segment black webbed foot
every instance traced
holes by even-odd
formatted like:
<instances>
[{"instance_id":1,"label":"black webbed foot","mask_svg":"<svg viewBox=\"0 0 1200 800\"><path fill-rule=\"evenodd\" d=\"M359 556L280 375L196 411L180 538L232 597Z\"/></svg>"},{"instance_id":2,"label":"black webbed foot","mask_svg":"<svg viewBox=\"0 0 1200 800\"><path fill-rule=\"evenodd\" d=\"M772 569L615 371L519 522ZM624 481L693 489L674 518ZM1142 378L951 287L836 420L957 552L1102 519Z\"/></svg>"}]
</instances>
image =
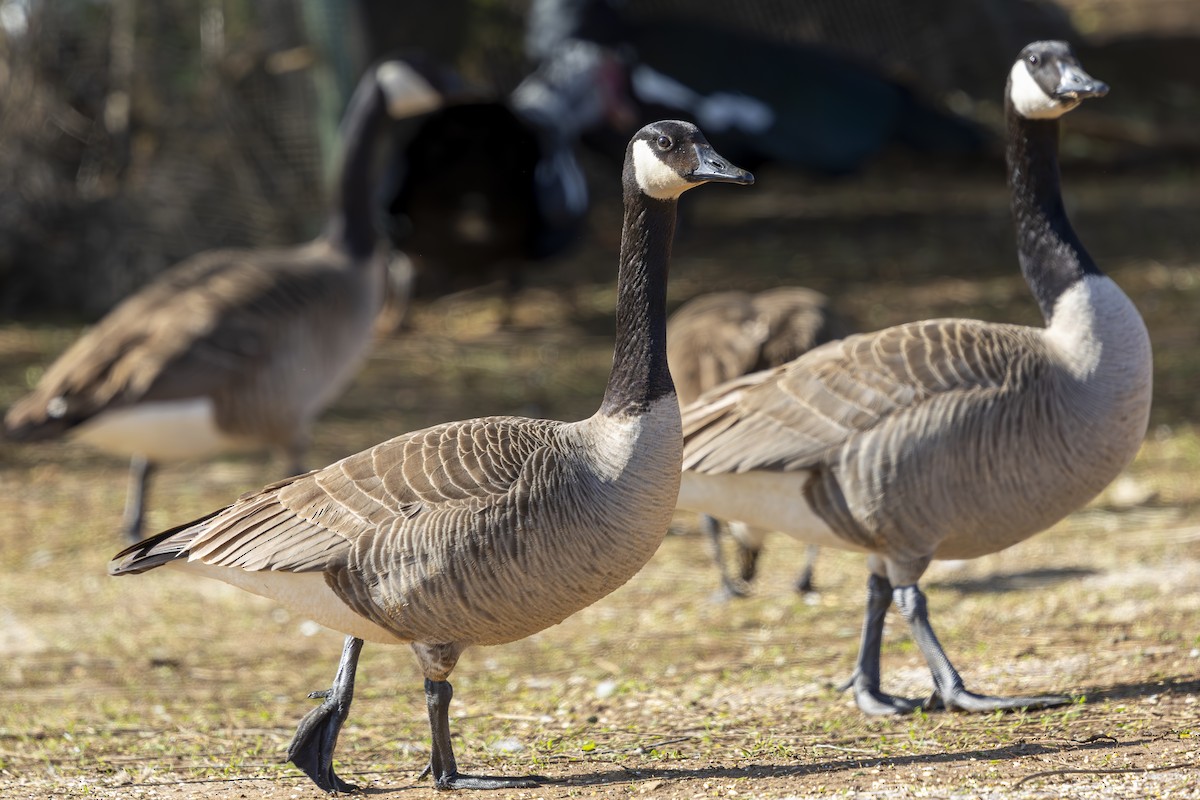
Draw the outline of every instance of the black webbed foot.
<instances>
[{"instance_id":1,"label":"black webbed foot","mask_svg":"<svg viewBox=\"0 0 1200 800\"><path fill-rule=\"evenodd\" d=\"M287 758L310 777L317 786L328 792L347 793L357 791L358 787L339 778L333 770L332 761L340 730L348 715L352 699L358 657L363 641L349 636L344 646L342 658L333 683L329 689L310 693L309 698L323 700L303 717L288 747Z\"/></svg>"}]
</instances>

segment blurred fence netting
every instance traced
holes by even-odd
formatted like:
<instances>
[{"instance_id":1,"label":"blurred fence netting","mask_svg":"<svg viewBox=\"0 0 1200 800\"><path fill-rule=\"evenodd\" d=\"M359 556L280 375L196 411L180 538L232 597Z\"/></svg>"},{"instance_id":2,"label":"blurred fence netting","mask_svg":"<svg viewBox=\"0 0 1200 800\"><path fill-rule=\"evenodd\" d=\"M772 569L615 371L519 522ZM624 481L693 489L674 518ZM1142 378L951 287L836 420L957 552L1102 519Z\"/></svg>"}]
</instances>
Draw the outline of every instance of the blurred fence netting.
<instances>
[{"instance_id":1,"label":"blurred fence netting","mask_svg":"<svg viewBox=\"0 0 1200 800\"><path fill-rule=\"evenodd\" d=\"M321 58L306 32L302 4L291 0L184 0L88 2L84 0L0 2L0 304L5 315L51 310L95 315L172 262L205 248L293 242L314 233L323 205L323 155L321 132L314 124L322 101L312 68Z\"/></svg>"}]
</instances>

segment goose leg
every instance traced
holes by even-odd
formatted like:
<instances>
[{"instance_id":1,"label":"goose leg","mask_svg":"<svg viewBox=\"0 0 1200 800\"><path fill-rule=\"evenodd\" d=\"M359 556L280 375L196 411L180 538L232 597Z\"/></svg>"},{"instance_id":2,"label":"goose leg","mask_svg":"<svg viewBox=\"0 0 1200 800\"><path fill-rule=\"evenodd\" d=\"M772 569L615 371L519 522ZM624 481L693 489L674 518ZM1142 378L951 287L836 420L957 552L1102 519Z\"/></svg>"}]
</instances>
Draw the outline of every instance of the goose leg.
<instances>
[{"instance_id":1,"label":"goose leg","mask_svg":"<svg viewBox=\"0 0 1200 800\"><path fill-rule=\"evenodd\" d=\"M437 789L472 789L535 788L548 779L540 776L507 777L499 776L469 776L458 772L452 746L448 719L449 705L454 692L448 680L435 681L425 678L425 691L432 736L432 750L430 763L417 779L431 773Z\"/></svg>"},{"instance_id":2,"label":"goose leg","mask_svg":"<svg viewBox=\"0 0 1200 800\"><path fill-rule=\"evenodd\" d=\"M760 531L753 530L743 522L731 520L728 524L730 533L737 546L738 575L745 585L753 581L757 574L757 562L762 551L763 543L763 538Z\"/></svg>"},{"instance_id":3,"label":"goose leg","mask_svg":"<svg viewBox=\"0 0 1200 800\"><path fill-rule=\"evenodd\" d=\"M150 477L153 471L153 463L143 456L138 455L131 458L129 479L122 529L124 537L131 542L140 542L144 520L145 498Z\"/></svg>"},{"instance_id":4,"label":"goose leg","mask_svg":"<svg viewBox=\"0 0 1200 800\"><path fill-rule=\"evenodd\" d=\"M892 599L908 624L914 639L928 662L936 690L925 704L926 709L941 705L947 709L980 712L1026 708L1040 708L1071 703L1071 697L1058 695L998 697L975 694L966 690L960 676L945 653L929 622L925 594L915 585L895 587Z\"/></svg>"},{"instance_id":5,"label":"goose leg","mask_svg":"<svg viewBox=\"0 0 1200 800\"><path fill-rule=\"evenodd\" d=\"M328 792L354 792L357 787L342 780L333 772L332 761L340 730L347 717L352 700L357 664L363 641L350 635L345 642L341 659L333 683L329 689L311 693L309 698L322 698L321 704L307 713L300 723L288 749L287 758L304 772L322 789Z\"/></svg>"},{"instance_id":6,"label":"goose leg","mask_svg":"<svg viewBox=\"0 0 1200 800\"><path fill-rule=\"evenodd\" d=\"M862 712L869 715L881 715L909 713L921 705L920 701L893 696L882 692L880 686L880 664L881 646L886 613L892 601L892 586L886 577L872 573L868 579L867 601L859 653L852 676L842 688L853 688L856 703Z\"/></svg>"},{"instance_id":7,"label":"goose leg","mask_svg":"<svg viewBox=\"0 0 1200 800\"><path fill-rule=\"evenodd\" d=\"M719 574L721 586L714 594L712 599L717 602L723 602L735 597L745 597L748 593L744 584L739 584L729 574L726 568L721 538L722 534L720 521L708 515L701 515L699 521L701 529L706 535L709 543L711 556Z\"/></svg>"},{"instance_id":8,"label":"goose leg","mask_svg":"<svg viewBox=\"0 0 1200 800\"><path fill-rule=\"evenodd\" d=\"M819 550L818 546L810 543L806 548L806 557L805 564L795 583L795 589L798 593L807 594L815 591L815 585L813 580L815 563Z\"/></svg>"}]
</instances>

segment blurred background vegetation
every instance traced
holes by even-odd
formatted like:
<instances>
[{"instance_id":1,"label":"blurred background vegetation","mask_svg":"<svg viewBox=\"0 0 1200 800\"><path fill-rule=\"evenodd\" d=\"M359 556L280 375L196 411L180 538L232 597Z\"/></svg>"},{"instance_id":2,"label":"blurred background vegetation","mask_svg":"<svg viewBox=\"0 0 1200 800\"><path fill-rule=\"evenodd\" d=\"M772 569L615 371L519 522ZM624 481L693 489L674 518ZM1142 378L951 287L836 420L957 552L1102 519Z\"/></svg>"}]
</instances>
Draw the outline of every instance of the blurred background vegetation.
<instances>
[{"instance_id":1,"label":"blurred background vegetation","mask_svg":"<svg viewBox=\"0 0 1200 800\"><path fill-rule=\"evenodd\" d=\"M7 316L60 315L93 319L158 271L203 248L294 243L315 234L324 209L324 179L341 109L362 68L379 54L414 45L460 69L469 80L498 94L508 91L531 69L523 45L528 0L407 0L402 3L326 0L2 0L0 12L0 312ZM1085 65L1121 89L1068 126L1088 136L1074 150L1116 162L1200 151L1200 71L1195 58L1200 12L1194 0L917 0L900 4L876 0L740 0L642 0L620 5L630 20L704 20L773 42L821 45L870 62L955 110L994 126L998 121L998 79L1019 47L1033 38L1054 36L1076 40Z\"/></svg>"}]
</instances>

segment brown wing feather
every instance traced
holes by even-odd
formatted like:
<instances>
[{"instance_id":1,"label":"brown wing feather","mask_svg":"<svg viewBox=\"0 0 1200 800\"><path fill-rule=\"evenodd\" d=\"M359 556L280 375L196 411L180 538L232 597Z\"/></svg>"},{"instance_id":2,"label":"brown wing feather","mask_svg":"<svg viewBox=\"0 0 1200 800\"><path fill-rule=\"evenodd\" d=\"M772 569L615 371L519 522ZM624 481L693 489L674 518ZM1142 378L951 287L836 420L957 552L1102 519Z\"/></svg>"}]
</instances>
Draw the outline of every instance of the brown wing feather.
<instances>
[{"instance_id":1,"label":"brown wing feather","mask_svg":"<svg viewBox=\"0 0 1200 800\"><path fill-rule=\"evenodd\" d=\"M25 440L55 436L105 410L139 402L210 396L260 369L281 329L281 320L295 314L298 307L320 303L340 304L338 271L347 268L346 258L321 242L296 248L267 251L212 251L185 261L118 305L51 365L34 391L12 407L4 421L11 437Z\"/></svg>"},{"instance_id":2,"label":"brown wing feather","mask_svg":"<svg viewBox=\"0 0 1200 800\"><path fill-rule=\"evenodd\" d=\"M440 517L482 513L497 502L512 502L522 470L548 445L557 422L516 418L494 417L444 424L394 438L320 470L279 482L244 497L217 514L142 543L116 556L112 573L139 572L148 567L141 560L152 557L162 564L164 552L218 566L237 567L247 570L314 571L341 569L360 536L391 535L390 547L405 549L405 529L427 541L428 532L451 532L457 526L441 524Z\"/></svg>"},{"instance_id":3,"label":"brown wing feather","mask_svg":"<svg viewBox=\"0 0 1200 800\"><path fill-rule=\"evenodd\" d=\"M1030 344L1030 329L963 320L929 320L831 342L786 365L731 382L703 396L682 412L685 441L684 469L707 473L802 469L816 465L827 452L844 445L855 435L874 429L883 420L913 408L934 397L1000 387L1014 378L1018 365L1003 354L1017 351L1002 342L1019 338L1026 349Z\"/></svg>"},{"instance_id":4,"label":"brown wing feather","mask_svg":"<svg viewBox=\"0 0 1200 800\"><path fill-rule=\"evenodd\" d=\"M699 296L680 307L668 321L668 357L680 402L687 404L709 389L736 377L783 364L826 342L852 333L851 327L830 308L828 298L821 293L801 287L781 287L754 295L741 291L719 292Z\"/></svg>"}]
</instances>

